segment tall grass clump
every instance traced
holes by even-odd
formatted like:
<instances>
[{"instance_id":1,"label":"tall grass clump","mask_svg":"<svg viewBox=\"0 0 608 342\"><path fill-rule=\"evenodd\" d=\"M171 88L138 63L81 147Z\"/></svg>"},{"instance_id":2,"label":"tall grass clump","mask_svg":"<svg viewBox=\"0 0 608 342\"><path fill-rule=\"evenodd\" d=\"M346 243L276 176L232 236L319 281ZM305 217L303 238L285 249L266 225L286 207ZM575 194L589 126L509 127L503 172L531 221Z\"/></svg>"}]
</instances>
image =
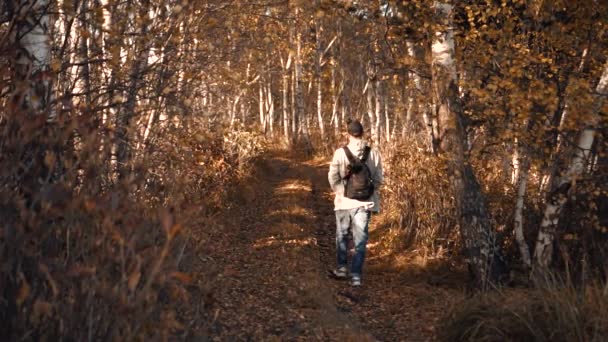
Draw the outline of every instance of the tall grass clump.
<instances>
[{"instance_id":1,"label":"tall grass clump","mask_svg":"<svg viewBox=\"0 0 608 342\"><path fill-rule=\"evenodd\" d=\"M446 162L440 155L436 155L426 151L425 141L421 135L410 135L392 144L383 149L383 163L386 183L383 187L383 205L388 221L393 222L398 238L394 239L403 247L413 246L429 248L434 250L440 247L444 248L453 245L456 240L457 229L457 222L455 214L455 205L450 182L446 170Z\"/></svg>"},{"instance_id":2,"label":"tall grass clump","mask_svg":"<svg viewBox=\"0 0 608 342\"><path fill-rule=\"evenodd\" d=\"M575 286L570 280L562 280L556 276L548 276L538 280L534 289L509 289L482 294L463 302L457 304L441 322L438 330L442 341L557 341L604 341L608 333L608 288L605 283L598 283Z\"/></svg>"}]
</instances>

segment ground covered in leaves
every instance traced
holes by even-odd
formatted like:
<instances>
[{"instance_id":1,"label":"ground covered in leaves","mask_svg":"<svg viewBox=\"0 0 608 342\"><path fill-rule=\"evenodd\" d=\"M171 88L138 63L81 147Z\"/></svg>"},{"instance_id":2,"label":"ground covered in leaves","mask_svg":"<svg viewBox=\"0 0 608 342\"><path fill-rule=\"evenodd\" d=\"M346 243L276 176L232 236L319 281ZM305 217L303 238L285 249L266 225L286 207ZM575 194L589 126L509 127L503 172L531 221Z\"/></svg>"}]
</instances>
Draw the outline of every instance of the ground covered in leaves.
<instances>
[{"instance_id":1,"label":"ground covered in leaves","mask_svg":"<svg viewBox=\"0 0 608 342\"><path fill-rule=\"evenodd\" d=\"M424 341L435 339L437 322L453 304L463 298L463 282L452 278L459 273L444 262L437 262L414 253L388 254L380 242L388 232L381 216L373 217L368 254L362 288L351 288L349 283L330 279L326 272L334 266L334 237L335 223L332 198L326 177L329 164L323 160L299 160L281 152L273 152L260 161L245 181L233 190L231 207L214 217L192 224L191 242L184 260L184 270L194 275L197 286L193 286L190 306L182 314L188 324L183 333L187 340L336 340Z\"/></svg>"}]
</instances>

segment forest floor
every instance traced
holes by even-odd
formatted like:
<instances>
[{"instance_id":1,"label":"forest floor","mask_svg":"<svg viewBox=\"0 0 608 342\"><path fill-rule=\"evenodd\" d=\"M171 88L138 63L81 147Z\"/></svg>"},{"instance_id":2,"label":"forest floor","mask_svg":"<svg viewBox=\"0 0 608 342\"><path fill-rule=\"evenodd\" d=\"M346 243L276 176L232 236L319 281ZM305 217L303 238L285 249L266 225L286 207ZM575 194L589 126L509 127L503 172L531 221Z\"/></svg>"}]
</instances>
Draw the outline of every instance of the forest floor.
<instances>
[{"instance_id":1,"label":"forest floor","mask_svg":"<svg viewBox=\"0 0 608 342\"><path fill-rule=\"evenodd\" d=\"M193 274L200 285L185 315L192 318L184 337L188 340L334 340L371 341L427 341L436 339L438 322L452 305L464 298L464 288L461 271L450 266L445 260L436 262L415 252L387 254L380 240L385 239L388 229L381 216L373 216L362 288L351 288L350 282L330 279L327 272L335 265L334 247L335 221L332 196L327 181L327 160L298 160L284 152L272 152L257 164L250 177L235 189L230 206L222 214L196 225L191 237L194 247L187 253L183 267L185 271Z\"/></svg>"}]
</instances>

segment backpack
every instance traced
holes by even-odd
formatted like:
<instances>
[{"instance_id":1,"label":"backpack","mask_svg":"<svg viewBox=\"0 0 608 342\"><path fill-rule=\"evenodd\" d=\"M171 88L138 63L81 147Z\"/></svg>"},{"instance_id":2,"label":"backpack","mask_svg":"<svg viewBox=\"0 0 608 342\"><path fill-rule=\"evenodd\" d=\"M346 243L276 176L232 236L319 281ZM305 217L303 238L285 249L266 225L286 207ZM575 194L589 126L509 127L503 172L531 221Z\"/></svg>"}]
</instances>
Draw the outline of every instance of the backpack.
<instances>
[{"instance_id":1,"label":"backpack","mask_svg":"<svg viewBox=\"0 0 608 342\"><path fill-rule=\"evenodd\" d=\"M361 159L354 156L347 146L342 147L349 161L347 168L345 191L345 197L358 200L367 200L374 194L374 184L371 176L371 172L366 163L371 151L370 147L366 146Z\"/></svg>"}]
</instances>

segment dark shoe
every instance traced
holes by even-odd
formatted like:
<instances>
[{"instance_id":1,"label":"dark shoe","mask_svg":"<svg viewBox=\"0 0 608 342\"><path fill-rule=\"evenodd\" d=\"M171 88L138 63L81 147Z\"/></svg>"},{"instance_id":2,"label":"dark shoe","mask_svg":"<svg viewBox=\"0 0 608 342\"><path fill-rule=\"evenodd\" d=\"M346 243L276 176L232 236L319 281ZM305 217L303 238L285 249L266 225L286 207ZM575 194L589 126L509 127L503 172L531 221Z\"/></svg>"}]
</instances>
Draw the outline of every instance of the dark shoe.
<instances>
[{"instance_id":1,"label":"dark shoe","mask_svg":"<svg viewBox=\"0 0 608 342\"><path fill-rule=\"evenodd\" d=\"M353 276L351 280L351 285L354 287L360 287L362 285L360 276Z\"/></svg>"}]
</instances>

